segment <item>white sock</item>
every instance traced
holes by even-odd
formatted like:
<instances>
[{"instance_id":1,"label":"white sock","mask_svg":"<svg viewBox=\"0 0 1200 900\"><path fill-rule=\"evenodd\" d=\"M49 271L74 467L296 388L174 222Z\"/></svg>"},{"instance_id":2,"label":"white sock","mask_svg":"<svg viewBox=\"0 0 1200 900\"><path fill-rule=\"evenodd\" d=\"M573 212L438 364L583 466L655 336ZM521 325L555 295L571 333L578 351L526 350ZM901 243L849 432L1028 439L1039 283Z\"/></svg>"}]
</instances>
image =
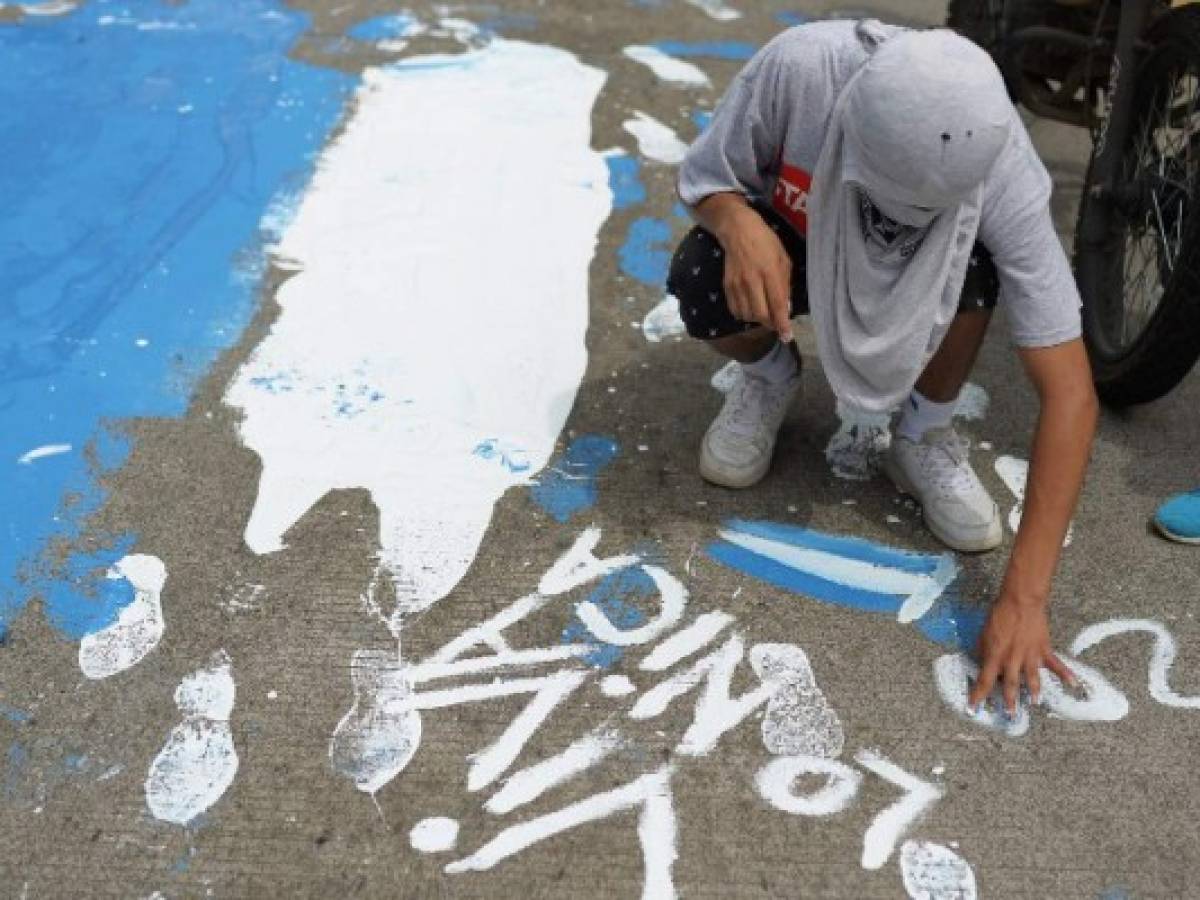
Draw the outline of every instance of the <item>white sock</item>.
<instances>
[{"instance_id":1,"label":"white sock","mask_svg":"<svg viewBox=\"0 0 1200 900\"><path fill-rule=\"evenodd\" d=\"M898 435L918 443L929 430L946 427L951 423L957 400L941 403L930 400L914 389L909 397L904 403L902 413L896 430Z\"/></svg>"},{"instance_id":2,"label":"white sock","mask_svg":"<svg viewBox=\"0 0 1200 900\"><path fill-rule=\"evenodd\" d=\"M763 358L753 363L741 363L744 370L774 384L782 383L797 374L798 368L790 348L781 341L777 341L772 348Z\"/></svg>"}]
</instances>

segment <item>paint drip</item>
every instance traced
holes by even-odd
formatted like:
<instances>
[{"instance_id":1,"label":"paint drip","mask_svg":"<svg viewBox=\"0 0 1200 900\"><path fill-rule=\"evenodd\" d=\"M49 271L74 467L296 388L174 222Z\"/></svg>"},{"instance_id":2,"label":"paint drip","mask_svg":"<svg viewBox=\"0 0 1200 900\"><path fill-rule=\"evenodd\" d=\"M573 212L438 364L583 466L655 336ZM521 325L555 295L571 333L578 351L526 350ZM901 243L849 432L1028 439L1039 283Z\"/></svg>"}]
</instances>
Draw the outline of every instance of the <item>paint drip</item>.
<instances>
[{"instance_id":1,"label":"paint drip","mask_svg":"<svg viewBox=\"0 0 1200 900\"><path fill-rule=\"evenodd\" d=\"M649 68L659 80L678 87L691 88L711 88L711 83L707 75L695 65L689 62L672 57L656 47L645 45L634 45L624 48L623 53L626 57Z\"/></svg>"},{"instance_id":2,"label":"paint drip","mask_svg":"<svg viewBox=\"0 0 1200 900\"><path fill-rule=\"evenodd\" d=\"M233 710L236 691L229 656L222 650L213 654L208 665L183 679L175 692L175 702L183 716L150 766L145 785L147 805L155 818L181 825L187 824L214 805L232 784L239 766L239 759L233 740L229 721Z\"/></svg>"},{"instance_id":3,"label":"paint drip","mask_svg":"<svg viewBox=\"0 0 1200 900\"><path fill-rule=\"evenodd\" d=\"M310 187L275 252L300 268L277 292L281 312L270 333L238 373L225 401L243 414L238 433L263 463L258 492L244 538L257 554L283 549L287 531L330 490L367 488L380 512L380 560L395 582L399 615L431 606L455 587L475 558L498 497L545 466L571 407L586 365L589 266L612 199L604 157L591 148L591 111L606 75L553 47L498 39L462 55L420 57L365 72L352 119L323 154ZM482 457L474 451L487 441L522 449L521 473ZM444 343L429 338L447 329L446 309L455 309L453 365ZM470 122L471 140L463 140L463 122Z\"/></svg>"},{"instance_id":4,"label":"paint drip","mask_svg":"<svg viewBox=\"0 0 1200 900\"><path fill-rule=\"evenodd\" d=\"M943 845L931 842L910 840L903 844L900 852L899 863L905 890L911 900L974 900L978 897L974 874L969 864L957 854Z\"/></svg>"},{"instance_id":5,"label":"paint drip","mask_svg":"<svg viewBox=\"0 0 1200 900\"><path fill-rule=\"evenodd\" d=\"M155 556L138 554L124 557L107 573L110 580L125 579L134 588L135 600L120 610L116 622L83 638L78 651L79 666L84 675L91 679L103 679L129 669L148 655L160 642L165 629L161 605L161 595L167 575L163 562Z\"/></svg>"},{"instance_id":6,"label":"paint drip","mask_svg":"<svg viewBox=\"0 0 1200 900\"><path fill-rule=\"evenodd\" d=\"M637 139L639 152L646 158L669 165L681 164L689 147L681 140L673 129L654 118L640 111L634 111L635 118L623 122L623 129Z\"/></svg>"},{"instance_id":7,"label":"paint drip","mask_svg":"<svg viewBox=\"0 0 1200 900\"><path fill-rule=\"evenodd\" d=\"M751 649L750 664L762 682L776 682L781 686L769 699L761 728L763 744L770 753L781 756L798 756L835 759L842 753L844 746L844 732L840 719L818 686L807 655L801 648L788 644L759 644Z\"/></svg>"}]
</instances>

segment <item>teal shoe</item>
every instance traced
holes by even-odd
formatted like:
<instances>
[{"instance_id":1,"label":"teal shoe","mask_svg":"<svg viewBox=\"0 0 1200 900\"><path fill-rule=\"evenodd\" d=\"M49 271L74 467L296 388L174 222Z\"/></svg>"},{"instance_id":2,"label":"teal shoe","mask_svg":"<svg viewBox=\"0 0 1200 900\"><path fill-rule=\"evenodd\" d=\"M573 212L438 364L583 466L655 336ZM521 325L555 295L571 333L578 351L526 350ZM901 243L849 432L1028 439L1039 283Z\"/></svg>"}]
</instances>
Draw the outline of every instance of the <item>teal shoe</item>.
<instances>
[{"instance_id":1,"label":"teal shoe","mask_svg":"<svg viewBox=\"0 0 1200 900\"><path fill-rule=\"evenodd\" d=\"M1155 516L1154 523L1157 529L1168 539L1183 543L1200 544L1200 489L1188 493L1177 495L1169 499L1160 507Z\"/></svg>"}]
</instances>

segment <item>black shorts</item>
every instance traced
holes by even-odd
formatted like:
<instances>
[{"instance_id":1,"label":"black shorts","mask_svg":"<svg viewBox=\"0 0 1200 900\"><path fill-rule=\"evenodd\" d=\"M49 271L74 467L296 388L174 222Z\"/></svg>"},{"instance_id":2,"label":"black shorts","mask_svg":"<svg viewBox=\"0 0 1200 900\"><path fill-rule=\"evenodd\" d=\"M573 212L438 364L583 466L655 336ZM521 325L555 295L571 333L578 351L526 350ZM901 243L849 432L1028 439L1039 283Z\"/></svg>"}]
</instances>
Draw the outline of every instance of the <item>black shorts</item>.
<instances>
[{"instance_id":1,"label":"black shorts","mask_svg":"<svg viewBox=\"0 0 1200 900\"><path fill-rule=\"evenodd\" d=\"M684 238L673 256L666 288L679 300L681 316L691 337L706 340L716 339L757 327L756 323L749 323L736 319L729 310L723 287L724 251L715 237L701 226L695 226ZM806 280L806 245L804 239L766 203L754 202L752 206L779 237L791 260L791 313L793 317L807 314L809 310ZM959 304L959 312L995 308L998 294L998 277L990 253L978 241L973 248Z\"/></svg>"}]
</instances>

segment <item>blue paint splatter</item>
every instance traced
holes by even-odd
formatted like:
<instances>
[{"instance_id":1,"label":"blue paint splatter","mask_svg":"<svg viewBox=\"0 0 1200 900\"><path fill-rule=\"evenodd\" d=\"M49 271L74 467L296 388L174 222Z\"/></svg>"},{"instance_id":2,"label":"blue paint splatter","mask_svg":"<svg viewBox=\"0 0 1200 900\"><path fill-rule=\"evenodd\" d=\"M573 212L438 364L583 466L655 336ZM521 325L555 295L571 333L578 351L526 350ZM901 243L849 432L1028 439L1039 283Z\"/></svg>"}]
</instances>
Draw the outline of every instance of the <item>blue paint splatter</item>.
<instances>
[{"instance_id":1,"label":"blue paint splatter","mask_svg":"<svg viewBox=\"0 0 1200 900\"><path fill-rule=\"evenodd\" d=\"M801 25L813 21L813 17L801 12L793 11L784 11L776 14L775 18L777 22L786 26L792 26Z\"/></svg>"},{"instance_id":2,"label":"blue paint splatter","mask_svg":"<svg viewBox=\"0 0 1200 900\"><path fill-rule=\"evenodd\" d=\"M32 718L32 714L23 710L8 705L0 702L0 715L11 722L18 725L27 724Z\"/></svg>"},{"instance_id":3,"label":"blue paint splatter","mask_svg":"<svg viewBox=\"0 0 1200 900\"><path fill-rule=\"evenodd\" d=\"M573 440L560 459L550 465L530 489L534 501L561 523L567 522L575 513L593 506L597 499L597 475L614 460L619 451L619 444L610 438L597 435L583 435Z\"/></svg>"},{"instance_id":4,"label":"blue paint splatter","mask_svg":"<svg viewBox=\"0 0 1200 900\"><path fill-rule=\"evenodd\" d=\"M626 274L645 284L658 288L664 287L668 275L671 257L670 241L672 234L671 226L662 219L643 217L635 220L631 225L625 241L618 251L620 268Z\"/></svg>"},{"instance_id":5,"label":"blue paint splatter","mask_svg":"<svg viewBox=\"0 0 1200 900\"><path fill-rule=\"evenodd\" d=\"M735 41L714 41L688 42L673 40L655 42L654 46L668 55L684 58L716 58L741 61L750 59L757 51L757 46L751 43Z\"/></svg>"},{"instance_id":6,"label":"blue paint splatter","mask_svg":"<svg viewBox=\"0 0 1200 900\"><path fill-rule=\"evenodd\" d=\"M347 35L356 40L371 42L401 38L411 35L420 23L414 16L404 13L397 13L371 18L357 24L348 30Z\"/></svg>"},{"instance_id":7,"label":"blue paint splatter","mask_svg":"<svg viewBox=\"0 0 1200 900\"><path fill-rule=\"evenodd\" d=\"M657 603L658 589L654 582L639 565L613 573L604 578L587 599L598 607L615 627L626 630L639 627L647 621L647 615L635 601L644 600L646 604ZM598 640L577 616L573 617L562 633L562 643L591 643L597 648L582 659L586 664L603 669L611 668L621 660L627 648L609 644Z\"/></svg>"},{"instance_id":8,"label":"blue paint splatter","mask_svg":"<svg viewBox=\"0 0 1200 900\"><path fill-rule=\"evenodd\" d=\"M626 209L644 202L647 196L645 187L640 178L640 162L636 158L624 153L615 153L605 157L609 173L609 185L613 195L613 205L615 210Z\"/></svg>"},{"instance_id":9,"label":"blue paint splatter","mask_svg":"<svg viewBox=\"0 0 1200 900\"><path fill-rule=\"evenodd\" d=\"M254 311L264 215L273 203L300 193L316 154L337 121L354 78L287 59L287 51L307 26L307 17L274 0L194 0L186 4L124 5L98 0L67 16L0 29L0 197L6 214L0 222L0 448L0 591L0 636L33 595L48 594L49 617L73 638L111 620L119 598L98 598L84 615L68 609L69 584L46 585L59 574L38 563L39 553L53 538L69 543L104 499L81 452L21 465L15 460L43 444L98 445L105 466L120 465L129 447L104 435L101 421L183 414L193 385L239 337ZM66 577L91 579L116 557L114 547L93 559L71 564ZM59 506L68 491L79 498L65 510Z\"/></svg>"},{"instance_id":10,"label":"blue paint splatter","mask_svg":"<svg viewBox=\"0 0 1200 900\"><path fill-rule=\"evenodd\" d=\"M698 131L702 132L707 129L711 122L714 114L711 110L697 109L692 112L692 122L697 126Z\"/></svg>"},{"instance_id":11,"label":"blue paint splatter","mask_svg":"<svg viewBox=\"0 0 1200 900\"><path fill-rule=\"evenodd\" d=\"M22 743L14 741L7 749L4 784L4 793L7 799L14 799L18 794L25 776L25 771L29 762L29 752Z\"/></svg>"},{"instance_id":12,"label":"blue paint splatter","mask_svg":"<svg viewBox=\"0 0 1200 900\"><path fill-rule=\"evenodd\" d=\"M1098 900L1133 900L1133 896L1128 889L1122 886L1114 886L1106 889L1098 896Z\"/></svg>"},{"instance_id":13,"label":"blue paint splatter","mask_svg":"<svg viewBox=\"0 0 1200 900\"><path fill-rule=\"evenodd\" d=\"M895 617L907 597L847 586L792 567L727 541L718 541L709 545L707 553L717 561L782 589L840 607ZM944 555L900 550L857 538L844 537L778 523L735 520L726 525L731 530L804 549L819 551L851 560L913 574L933 575L944 561ZM974 652L987 617L986 608L966 603L949 588L935 601L931 609L914 624L925 637L935 643L968 652Z\"/></svg>"},{"instance_id":14,"label":"blue paint splatter","mask_svg":"<svg viewBox=\"0 0 1200 900\"><path fill-rule=\"evenodd\" d=\"M473 451L475 455L487 460L493 460L497 461L511 472L518 473L529 470L531 466L526 453L523 449L515 446L496 438L491 438L480 443Z\"/></svg>"}]
</instances>

